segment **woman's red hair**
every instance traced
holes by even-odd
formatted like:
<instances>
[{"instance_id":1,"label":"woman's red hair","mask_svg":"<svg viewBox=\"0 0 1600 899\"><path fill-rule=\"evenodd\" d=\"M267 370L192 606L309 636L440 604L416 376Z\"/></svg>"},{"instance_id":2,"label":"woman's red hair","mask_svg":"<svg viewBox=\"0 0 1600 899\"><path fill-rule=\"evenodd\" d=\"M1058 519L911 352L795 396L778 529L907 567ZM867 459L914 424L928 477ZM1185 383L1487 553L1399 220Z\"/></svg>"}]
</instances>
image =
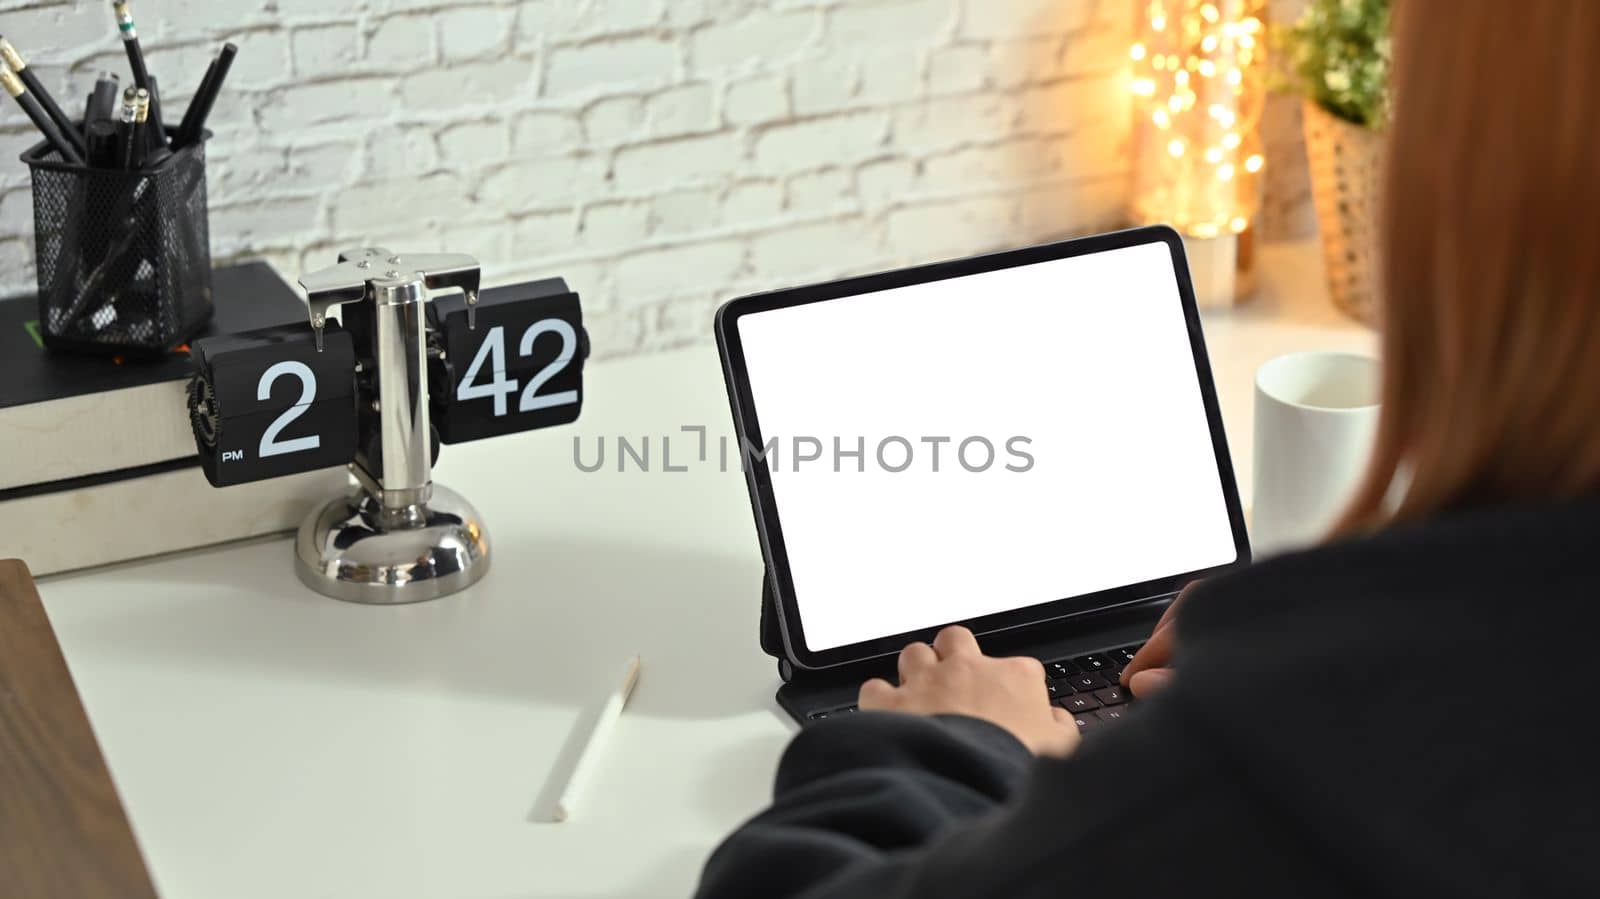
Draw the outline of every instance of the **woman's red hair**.
<instances>
[{"instance_id":1,"label":"woman's red hair","mask_svg":"<svg viewBox=\"0 0 1600 899\"><path fill-rule=\"evenodd\" d=\"M1600 488L1600 74L1600 0L1396 0L1394 30L1394 120L1389 130L1386 189L1381 219L1383 384L1380 423L1371 467L1338 530L1358 531L1475 504L1521 499L1572 496Z\"/></svg>"}]
</instances>

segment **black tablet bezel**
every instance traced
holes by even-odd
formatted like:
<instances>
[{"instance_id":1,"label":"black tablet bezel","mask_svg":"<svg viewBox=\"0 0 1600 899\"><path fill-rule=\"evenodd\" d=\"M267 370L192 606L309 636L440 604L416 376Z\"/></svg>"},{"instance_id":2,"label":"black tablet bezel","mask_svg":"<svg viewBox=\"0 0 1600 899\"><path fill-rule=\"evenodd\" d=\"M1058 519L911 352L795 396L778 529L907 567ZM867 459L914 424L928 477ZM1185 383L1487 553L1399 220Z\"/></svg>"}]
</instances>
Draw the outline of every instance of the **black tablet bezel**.
<instances>
[{"instance_id":1,"label":"black tablet bezel","mask_svg":"<svg viewBox=\"0 0 1600 899\"><path fill-rule=\"evenodd\" d=\"M1037 625L1171 594L1188 581L1247 563L1250 555L1245 523L1181 237L1168 226L1151 226L742 297L724 303L715 314L715 330L736 431L742 446L765 446L748 379L737 320L746 315L1077 256L1155 243L1166 243L1170 252L1236 550L1236 559L1223 565L992 614L961 622L981 634ZM814 652L806 645L770 475L764 459L741 453L758 533L773 593L786 653L793 664L811 670L848 665L898 652L907 642L930 639L940 627L932 627Z\"/></svg>"}]
</instances>

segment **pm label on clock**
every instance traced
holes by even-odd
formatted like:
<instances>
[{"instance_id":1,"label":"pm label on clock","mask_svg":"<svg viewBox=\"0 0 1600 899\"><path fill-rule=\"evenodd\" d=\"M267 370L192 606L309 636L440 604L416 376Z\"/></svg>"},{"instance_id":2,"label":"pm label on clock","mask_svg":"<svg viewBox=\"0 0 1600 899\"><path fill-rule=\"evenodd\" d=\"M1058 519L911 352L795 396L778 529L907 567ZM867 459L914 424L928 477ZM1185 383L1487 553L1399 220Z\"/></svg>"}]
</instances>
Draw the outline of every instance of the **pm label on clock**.
<instances>
[{"instance_id":1,"label":"pm label on clock","mask_svg":"<svg viewBox=\"0 0 1600 899\"><path fill-rule=\"evenodd\" d=\"M354 405L354 352L350 334L332 324L325 334L325 349L318 353L310 326L298 324L197 341L193 354L198 373L190 386L189 408L202 466L212 486L222 487L346 464L354 457L356 438L356 417Z\"/></svg>"}]
</instances>

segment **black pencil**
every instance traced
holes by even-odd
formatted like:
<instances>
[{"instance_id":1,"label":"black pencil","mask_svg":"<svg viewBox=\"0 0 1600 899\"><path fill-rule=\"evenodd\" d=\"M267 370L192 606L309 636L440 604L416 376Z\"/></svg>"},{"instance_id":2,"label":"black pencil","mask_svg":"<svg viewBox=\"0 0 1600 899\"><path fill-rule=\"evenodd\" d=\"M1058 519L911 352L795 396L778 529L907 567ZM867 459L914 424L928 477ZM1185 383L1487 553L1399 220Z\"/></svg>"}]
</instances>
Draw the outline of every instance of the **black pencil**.
<instances>
[{"instance_id":1,"label":"black pencil","mask_svg":"<svg viewBox=\"0 0 1600 899\"><path fill-rule=\"evenodd\" d=\"M148 74L128 0L113 0L113 8L135 84L138 88L148 88Z\"/></svg>"},{"instance_id":2,"label":"black pencil","mask_svg":"<svg viewBox=\"0 0 1600 899\"><path fill-rule=\"evenodd\" d=\"M147 144L150 149L165 148L167 142L167 138L160 103L160 97L156 76L149 76L149 87L148 110L146 134Z\"/></svg>"},{"instance_id":3,"label":"black pencil","mask_svg":"<svg viewBox=\"0 0 1600 899\"><path fill-rule=\"evenodd\" d=\"M207 71L183 118L177 133L172 140L172 149L176 151L199 141L204 132L204 126L237 52L237 47L231 42L225 44Z\"/></svg>"},{"instance_id":4,"label":"black pencil","mask_svg":"<svg viewBox=\"0 0 1600 899\"><path fill-rule=\"evenodd\" d=\"M143 167L147 156L148 144L146 137L149 102L149 92L145 89L141 88L136 91L133 129L130 136L132 147L130 168L137 169Z\"/></svg>"},{"instance_id":5,"label":"black pencil","mask_svg":"<svg viewBox=\"0 0 1600 899\"><path fill-rule=\"evenodd\" d=\"M0 55L8 67L14 72L52 121L80 155L84 153L84 143L76 125L57 104L13 45L0 35Z\"/></svg>"},{"instance_id":6,"label":"black pencil","mask_svg":"<svg viewBox=\"0 0 1600 899\"><path fill-rule=\"evenodd\" d=\"M42 108L34 97L29 94L25 86L15 72L8 68L0 68L0 81L42 133L46 141L66 162L79 165L83 164L83 158Z\"/></svg>"},{"instance_id":7,"label":"black pencil","mask_svg":"<svg viewBox=\"0 0 1600 899\"><path fill-rule=\"evenodd\" d=\"M203 74L202 78L173 135L171 141L174 151L183 146L184 137L193 126L194 119L198 112L198 105L197 101L207 90L213 78L218 61L214 57L208 64Z\"/></svg>"},{"instance_id":8,"label":"black pencil","mask_svg":"<svg viewBox=\"0 0 1600 899\"><path fill-rule=\"evenodd\" d=\"M135 136L138 88L130 86L125 89L119 116L118 137L118 150L122 170L130 170L135 167L134 156L136 151Z\"/></svg>"}]
</instances>

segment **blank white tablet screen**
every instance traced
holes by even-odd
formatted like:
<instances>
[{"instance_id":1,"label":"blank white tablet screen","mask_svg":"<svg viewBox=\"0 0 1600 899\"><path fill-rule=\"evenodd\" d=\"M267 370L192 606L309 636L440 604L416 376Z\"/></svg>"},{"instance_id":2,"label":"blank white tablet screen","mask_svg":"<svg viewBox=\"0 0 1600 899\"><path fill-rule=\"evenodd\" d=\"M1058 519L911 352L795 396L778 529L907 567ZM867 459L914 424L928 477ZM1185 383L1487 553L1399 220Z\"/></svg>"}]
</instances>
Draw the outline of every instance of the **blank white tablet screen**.
<instances>
[{"instance_id":1,"label":"blank white tablet screen","mask_svg":"<svg viewBox=\"0 0 1600 899\"><path fill-rule=\"evenodd\" d=\"M1169 249L1160 242L747 315L737 319L758 425L769 446L772 486L807 648L817 651L1234 562L1236 552Z\"/></svg>"}]
</instances>

